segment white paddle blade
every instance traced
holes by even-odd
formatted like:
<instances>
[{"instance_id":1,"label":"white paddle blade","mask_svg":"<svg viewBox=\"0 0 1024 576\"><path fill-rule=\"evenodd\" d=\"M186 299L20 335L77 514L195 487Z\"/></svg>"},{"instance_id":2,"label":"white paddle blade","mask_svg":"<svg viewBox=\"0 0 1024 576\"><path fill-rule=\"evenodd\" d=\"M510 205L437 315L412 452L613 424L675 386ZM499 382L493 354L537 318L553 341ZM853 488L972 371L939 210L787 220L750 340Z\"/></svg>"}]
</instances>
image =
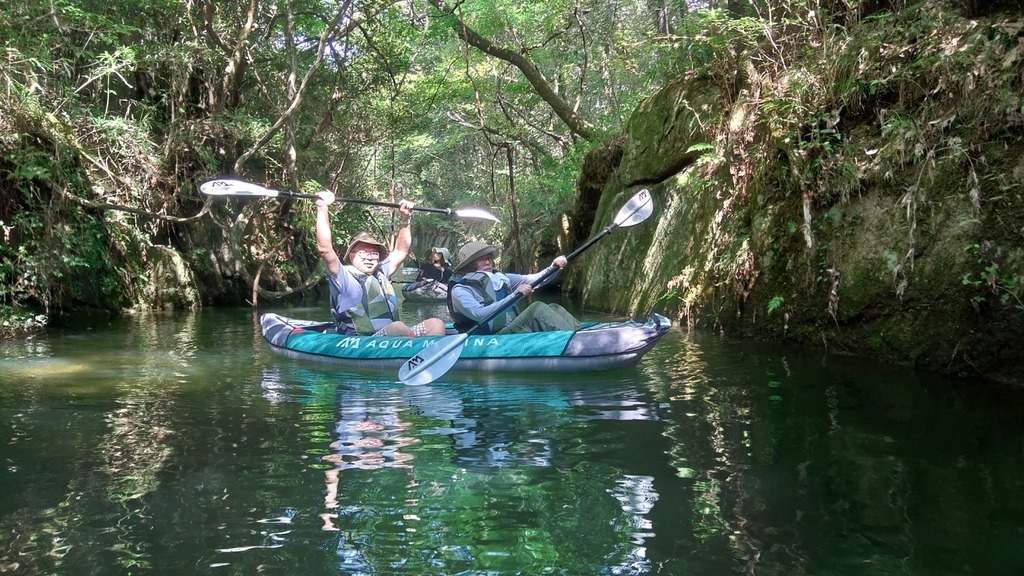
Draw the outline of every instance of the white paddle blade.
<instances>
[{"instance_id":1,"label":"white paddle blade","mask_svg":"<svg viewBox=\"0 0 1024 576\"><path fill-rule=\"evenodd\" d=\"M408 385L423 385L434 381L449 371L459 358L465 343L468 338L468 334L459 334L440 339L427 345L416 355L403 364L399 372L399 380Z\"/></svg>"},{"instance_id":2,"label":"white paddle blade","mask_svg":"<svg viewBox=\"0 0 1024 576\"><path fill-rule=\"evenodd\" d=\"M496 223L500 223L499 219L488 212L484 210L476 208L466 208L454 210L454 214L463 218L472 218L488 220L492 221Z\"/></svg>"},{"instance_id":3,"label":"white paddle blade","mask_svg":"<svg viewBox=\"0 0 1024 576\"><path fill-rule=\"evenodd\" d=\"M231 195L234 196L254 196L275 197L279 195L278 191L269 189L256 184L236 179L224 178L209 180L200 184L199 188L201 193L206 195L219 196Z\"/></svg>"},{"instance_id":4,"label":"white paddle blade","mask_svg":"<svg viewBox=\"0 0 1024 576\"><path fill-rule=\"evenodd\" d=\"M630 227L645 221L653 212L654 206L653 197L648 189L641 189L620 209L613 223L618 227Z\"/></svg>"}]
</instances>

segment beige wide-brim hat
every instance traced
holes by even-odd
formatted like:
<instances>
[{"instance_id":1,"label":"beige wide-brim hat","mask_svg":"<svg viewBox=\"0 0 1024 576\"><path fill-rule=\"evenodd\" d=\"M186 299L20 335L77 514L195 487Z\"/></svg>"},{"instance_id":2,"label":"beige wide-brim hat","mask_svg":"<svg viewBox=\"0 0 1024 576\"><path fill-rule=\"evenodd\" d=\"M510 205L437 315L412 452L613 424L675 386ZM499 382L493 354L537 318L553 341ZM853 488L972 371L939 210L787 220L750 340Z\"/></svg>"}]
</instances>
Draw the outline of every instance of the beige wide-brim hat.
<instances>
[{"instance_id":1,"label":"beige wide-brim hat","mask_svg":"<svg viewBox=\"0 0 1024 576\"><path fill-rule=\"evenodd\" d=\"M498 247L479 241L474 241L466 244L460 248L458 252L459 264L455 269L456 272L465 272L470 264L477 259L489 254L493 256L497 255L498 251Z\"/></svg>"},{"instance_id":2,"label":"beige wide-brim hat","mask_svg":"<svg viewBox=\"0 0 1024 576\"><path fill-rule=\"evenodd\" d=\"M444 247L432 247L432 252L439 254L443 257L445 266L451 266L452 263L450 251Z\"/></svg>"},{"instance_id":3,"label":"beige wide-brim hat","mask_svg":"<svg viewBox=\"0 0 1024 576\"><path fill-rule=\"evenodd\" d=\"M360 232L354 236L350 242L342 259L345 264L350 263L350 259L349 255L357 244L361 243L373 245L378 247L380 254L380 261L383 261L387 256L389 252L388 248L382 243L376 239L373 235L368 232Z\"/></svg>"}]
</instances>

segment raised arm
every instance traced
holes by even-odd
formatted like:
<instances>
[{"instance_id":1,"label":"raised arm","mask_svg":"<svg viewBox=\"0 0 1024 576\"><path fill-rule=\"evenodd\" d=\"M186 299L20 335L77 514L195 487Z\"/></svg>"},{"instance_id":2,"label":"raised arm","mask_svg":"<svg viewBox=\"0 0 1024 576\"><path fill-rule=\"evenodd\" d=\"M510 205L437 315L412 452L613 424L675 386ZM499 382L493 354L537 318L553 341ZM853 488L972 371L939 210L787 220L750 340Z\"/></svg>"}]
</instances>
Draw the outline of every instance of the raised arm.
<instances>
[{"instance_id":1,"label":"raised arm","mask_svg":"<svg viewBox=\"0 0 1024 576\"><path fill-rule=\"evenodd\" d=\"M340 270L341 263L338 254L334 251L330 222L329 205L335 200L335 195L329 191L322 191L318 194L319 198L316 202L315 235L318 252L325 263L328 271L332 276L336 276Z\"/></svg>"},{"instance_id":2,"label":"raised arm","mask_svg":"<svg viewBox=\"0 0 1024 576\"><path fill-rule=\"evenodd\" d=\"M411 201L403 200L399 202L400 222L394 248L389 255L392 273L401 269L402 263L407 256L412 244L411 227L411 218L414 205Z\"/></svg>"}]
</instances>

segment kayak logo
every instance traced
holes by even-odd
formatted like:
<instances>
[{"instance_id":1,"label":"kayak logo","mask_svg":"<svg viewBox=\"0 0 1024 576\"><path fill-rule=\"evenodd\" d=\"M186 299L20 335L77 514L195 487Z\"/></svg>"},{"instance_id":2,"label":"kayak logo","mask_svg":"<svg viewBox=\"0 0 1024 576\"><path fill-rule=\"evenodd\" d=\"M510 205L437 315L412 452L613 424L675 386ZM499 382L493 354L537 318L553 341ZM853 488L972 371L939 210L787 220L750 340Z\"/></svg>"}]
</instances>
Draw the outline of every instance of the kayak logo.
<instances>
[{"instance_id":1,"label":"kayak logo","mask_svg":"<svg viewBox=\"0 0 1024 576\"><path fill-rule=\"evenodd\" d=\"M387 338L370 338L355 336L350 336L340 339L335 345L336 348L351 349L359 349L365 342L365 348L372 349L394 349L410 347L415 345L413 339L403 337Z\"/></svg>"},{"instance_id":2,"label":"kayak logo","mask_svg":"<svg viewBox=\"0 0 1024 576\"><path fill-rule=\"evenodd\" d=\"M340 340L339 340L335 347L340 348L360 348L360 338L356 337L346 337Z\"/></svg>"}]
</instances>

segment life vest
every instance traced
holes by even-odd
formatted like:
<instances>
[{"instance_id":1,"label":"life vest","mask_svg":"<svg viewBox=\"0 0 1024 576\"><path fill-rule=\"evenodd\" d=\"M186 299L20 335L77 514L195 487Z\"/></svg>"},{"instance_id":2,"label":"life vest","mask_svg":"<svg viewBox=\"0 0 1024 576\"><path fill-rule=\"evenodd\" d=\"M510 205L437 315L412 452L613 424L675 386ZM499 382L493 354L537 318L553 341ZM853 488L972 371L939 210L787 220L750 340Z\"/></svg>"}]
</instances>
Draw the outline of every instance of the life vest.
<instances>
[{"instance_id":1,"label":"life vest","mask_svg":"<svg viewBox=\"0 0 1024 576\"><path fill-rule=\"evenodd\" d=\"M475 293L484 295L482 304L486 306L508 297L511 293L509 279L503 274L496 274L481 272L471 272L462 276L454 277L449 281L447 303L448 308L453 320L454 326L458 332L465 332L478 325L477 321L456 311L453 305L453 289L455 285L463 285L474 288ZM497 333L506 326L517 316L519 312L516 306L512 305L507 308L487 325L479 328L476 333L485 335Z\"/></svg>"},{"instance_id":2,"label":"life vest","mask_svg":"<svg viewBox=\"0 0 1024 576\"><path fill-rule=\"evenodd\" d=\"M367 275L350 265L343 265L342 269L362 285L362 299L359 305L347 310L338 310L335 306L332 311L341 333L350 334L372 335L382 328L399 319L398 302L394 289L387 277L378 270L375 275Z\"/></svg>"}]
</instances>

